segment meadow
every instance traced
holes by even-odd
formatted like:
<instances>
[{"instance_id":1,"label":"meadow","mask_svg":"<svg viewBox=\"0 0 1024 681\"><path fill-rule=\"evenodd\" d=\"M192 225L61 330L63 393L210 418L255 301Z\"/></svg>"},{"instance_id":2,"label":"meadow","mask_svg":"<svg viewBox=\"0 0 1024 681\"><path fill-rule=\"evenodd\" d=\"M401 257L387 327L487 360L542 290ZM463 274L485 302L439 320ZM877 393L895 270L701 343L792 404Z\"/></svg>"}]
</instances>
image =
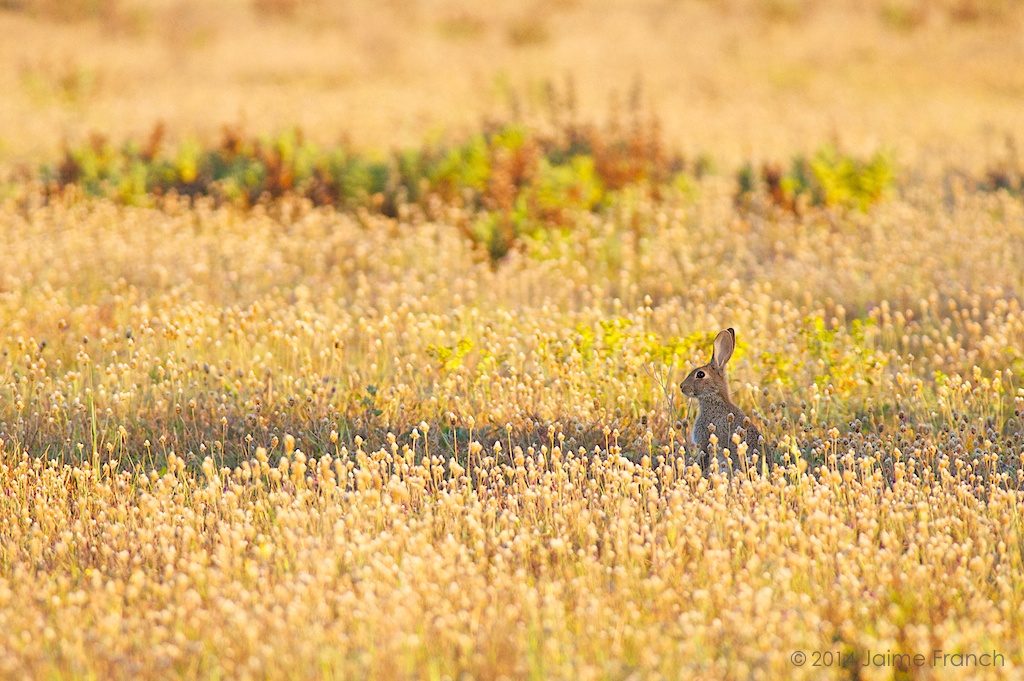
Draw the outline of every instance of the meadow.
<instances>
[{"instance_id":1,"label":"meadow","mask_svg":"<svg viewBox=\"0 0 1024 681\"><path fill-rule=\"evenodd\" d=\"M1012 135L1019 126L1017 7L999 2L869 3L852 7L811 2L561 3L526 13L499 2L491 13L446 3L377 8L282 2L58 3L10 0L0 8L1 52L23 67L0 116L0 678L761 679L1019 678L1024 660L1024 308L1024 170ZM755 418L770 447L751 470L702 473L685 445L696 409L677 388L688 368L707 360L716 331L731 325L740 341L728 371L733 399ZM510 83L507 98L471 89L472 77L437 72L475 50L484 55L471 71ZM613 55L582 48L589 30L621 42L647 80L637 87ZM654 21L698 42L668 41L636 56ZM687 54L697 62L679 76L685 93L662 86ZM253 61L206 59L258 45ZM360 39L334 63L324 57L354 35ZM586 75L545 85L536 72ZM67 61L45 61L40 36ZM98 37L91 49L71 50L81 35ZM289 50L289 36L310 34L309 44ZM717 69L700 49L723 50ZM810 66L832 38L836 52ZM257 113L236 118L239 100Z\"/></svg>"}]
</instances>

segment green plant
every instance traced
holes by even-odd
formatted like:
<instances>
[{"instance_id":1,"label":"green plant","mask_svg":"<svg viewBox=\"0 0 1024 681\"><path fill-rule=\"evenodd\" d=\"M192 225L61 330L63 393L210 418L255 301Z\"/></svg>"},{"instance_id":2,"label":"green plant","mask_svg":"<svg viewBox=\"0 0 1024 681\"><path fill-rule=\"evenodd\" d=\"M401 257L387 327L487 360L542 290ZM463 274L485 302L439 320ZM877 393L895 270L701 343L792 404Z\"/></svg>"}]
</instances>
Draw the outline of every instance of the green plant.
<instances>
[{"instance_id":1,"label":"green plant","mask_svg":"<svg viewBox=\"0 0 1024 681\"><path fill-rule=\"evenodd\" d=\"M885 197L895 184L895 173L889 154L879 152L867 158L860 158L840 152L832 147L824 147L812 155L795 157L787 170L777 163L765 163L758 174L750 164L743 165L737 173L737 202L750 207L756 197L764 197L769 204L793 212L800 212L805 206L836 207L866 211Z\"/></svg>"},{"instance_id":2,"label":"green plant","mask_svg":"<svg viewBox=\"0 0 1024 681\"><path fill-rule=\"evenodd\" d=\"M248 206L289 196L303 197L318 205L347 210L368 210L396 218L403 206L415 205L429 214L440 206L456 206L471 213L462 223L464 233L497 261L527 237L550 231L572 229L582 215L604 211L618 194L633 200L672 191L693 195L695 170L663 146L657 122L637 119L628 126L610 125L606 128L564 122L550 130L512 122L492 124L462 142L400 150L386 156L358 153L344 146L323 147L312 143L297 129L270 136L251 138L235 127L224 128L219 144L209 146L190 138L173 145L164 144L165 128L158 125L143 145L130 141L118 147L99 135L78 146L67 145L60 164L39 171L52 196L75 185L92 195L112 197L129 204L153 204L161 196L211 197L216 202Z\"/></svg>"}]
</instances>

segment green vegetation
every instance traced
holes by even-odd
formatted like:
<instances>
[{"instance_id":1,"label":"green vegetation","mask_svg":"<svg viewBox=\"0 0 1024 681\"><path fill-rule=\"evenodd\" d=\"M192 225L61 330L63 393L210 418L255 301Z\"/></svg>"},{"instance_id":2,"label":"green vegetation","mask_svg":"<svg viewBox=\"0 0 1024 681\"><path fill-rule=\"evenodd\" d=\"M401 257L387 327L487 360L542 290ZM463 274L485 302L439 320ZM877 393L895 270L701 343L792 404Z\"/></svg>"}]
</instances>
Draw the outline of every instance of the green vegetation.
<instances>
[{"instance_id":1,"label":"green vegetation","mask_svg":"<svg viewBox=\"0 0 1024 681\"><path fill-rule=\"evenodd\" d=\"M882 199L894 187L896 174L889 156L880 152L868 158L861 158L839 152L834 147L824 147L811 156L796 156L787 170L777 163L766 163L757 171L749 163L738 172L738 202L750 206L758 199L765 200L770 205L798 213L811 206L842 207L864 211Z\"/></svg>"},{"instance_id":2,"label":"green vegetation","mask_svg":"<svg viewBox=\"0 0 1024 681\"><path fill-rule=\"evenodd\" d=\"M368 210L394 219L412 210L432 219L450 219L495 262L526 243L575 227L588 215L635 202L640 196L657 199L666 194L693 195L697 181L712 166L705 157L692 162L668 150L656 121L635 117L630 126L565 123L543 127L512 123L493 124L459 143L436 144L378 155L357 152L344 144L326 148L310 143L298 128L275 136L252 137L233 127L225 127L218 144L205 146L194 140L167 145L163 126L157 126L144 144L130 141L117 145L96 134L84 144L66 146L61 163L42 167L39 173L51 197L75 187L91 196L110 198L131 205L158 205L162 197L208 197L217 204L249 207L289 196L359 214ZM749 163L737 173L737 201L748 208L767 205L799 213L810 207L833 207L866 211L894 190L896 174L890 159L884 152L860 159L827 146L811 156L796 156L785 173L778 164L765 163L758 173Z\"/></svg>"},{"instance_id":3,"label":"green vegetation","mask_svg":"<svg viewBox=\"0 0 1024 681\"><path fill-rule=\"evenodd\" d=\"M434 218L450 214L450 208L463 209L463 219L456 218L466 235L483 246L494 260L500 259L527 237L547 230L570 228L585 214L607 209L624 190L654 195L690 186L687 178L703 169L666 150L656 122L636 120L629 126L592 126L569 123L544 131L513 123L493 124L461 143L434 145L376 156L356 152L344 145L325 148L309 142L298 129L272 137L249 137L236 128L224 128L220 143L207 147L191 139L174 146L165 143L164 126L158 126L143 145L131 140L118 146L98 134L84 144L67 146L60 164L42 167L40 175L51 197L75 187L92 196L111 198L130 205L154 205L167 196L211 198L215 203L246 207L288 196L353 212L368 210L394 218L409 208Z\"/></svg>"}]
</instances>

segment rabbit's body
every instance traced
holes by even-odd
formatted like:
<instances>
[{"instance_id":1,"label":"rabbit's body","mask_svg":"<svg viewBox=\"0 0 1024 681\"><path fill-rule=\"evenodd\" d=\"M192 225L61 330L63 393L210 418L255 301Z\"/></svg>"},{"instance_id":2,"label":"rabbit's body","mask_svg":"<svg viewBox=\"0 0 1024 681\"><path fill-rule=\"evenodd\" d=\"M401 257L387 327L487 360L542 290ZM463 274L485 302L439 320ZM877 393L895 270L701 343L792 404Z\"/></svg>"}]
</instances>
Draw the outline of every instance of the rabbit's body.
<instances>
[{"instance_id":1,"label":"rabbit's body","mask_svg":"<svg viewBox=\"0 0 1024 681\"><path fill-rule=\"evenodd\" d=\"M697 448L700 465L706 471L710 469L712 460L710 443L712 431L717 439L717 449L716 454L719 470L726 471L729 466L723 450L728 449L731 453L732 467L743 470L753 454L761 450L760 432L749 420L741 409L730 401L719 399L715 396L709 396L704 399L698 399L699 411L691 433L691 443ZM738 448L733 442L733 434L738 434L741 442L747 442L746 462L737 461Z\"/></svg>"},{"instance_id":2,"label":"rabbit's body","mask_svg":"<svg viewBox=\"0 0 1024 681\"><path fill-rule=\"evenodd\" d=\"M709 363L693 370L681 384L683 394L698 400L699 412L690 435L690 441L697 450L699 464L705 472L710 471L713 454L718 463L719 471L745 470L755 452L763 454L763 442L759 431L740 408L730 400L724 371L725 365L731 356L735 347L735 331L730 328L719 333L715 340L713 356ZM738 435L741 443L745 442L747 446L745 461L738 460L738 445L733 442L733 434ZM730 451L731 467L725 456L725 449ZM712 433L716 439L716 447L711 445Z\"/></svg>"}]
</instances>

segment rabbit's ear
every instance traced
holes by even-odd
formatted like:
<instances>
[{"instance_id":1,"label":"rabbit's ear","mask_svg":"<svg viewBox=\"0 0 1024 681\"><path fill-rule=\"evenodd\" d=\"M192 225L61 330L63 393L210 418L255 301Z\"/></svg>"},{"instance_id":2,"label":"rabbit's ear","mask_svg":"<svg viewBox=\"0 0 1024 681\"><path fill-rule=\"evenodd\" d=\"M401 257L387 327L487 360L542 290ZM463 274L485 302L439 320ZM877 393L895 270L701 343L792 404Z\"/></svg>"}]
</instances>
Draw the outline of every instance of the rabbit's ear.
<instances>
[{"instance_id":1,"label":"rabbit's ear","mask_svg":"<svg viewBox=\"0 0 1024 681\"><path fill-rule=\"evenodd\" d=\"M731 327L720 332L715 339L713 348L713 355L711 363L722 370L731 357L735 348L735 330Z\"/></svg>"}]
</instances>

